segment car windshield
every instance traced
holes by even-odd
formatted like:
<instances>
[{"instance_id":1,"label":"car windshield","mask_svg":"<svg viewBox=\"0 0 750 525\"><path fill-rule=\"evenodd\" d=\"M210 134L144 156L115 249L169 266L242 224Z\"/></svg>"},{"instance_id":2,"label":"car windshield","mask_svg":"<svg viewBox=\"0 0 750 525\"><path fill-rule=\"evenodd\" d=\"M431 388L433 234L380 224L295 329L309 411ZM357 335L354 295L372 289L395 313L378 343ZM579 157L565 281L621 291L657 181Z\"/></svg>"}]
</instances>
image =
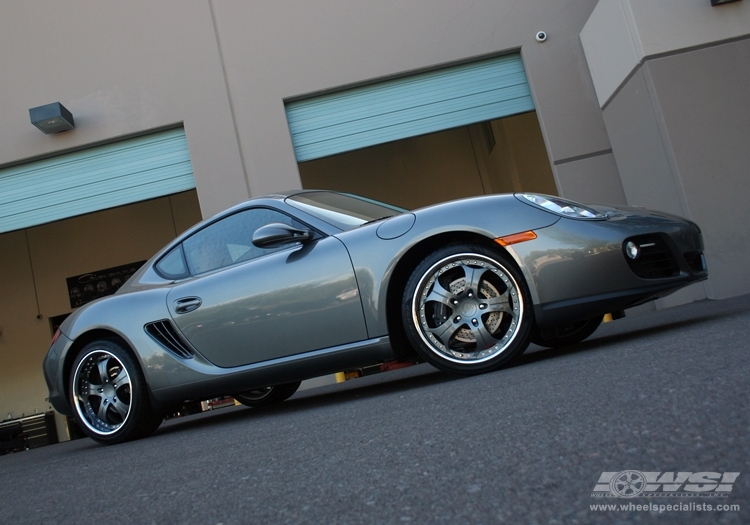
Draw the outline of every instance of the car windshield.
<instances>
[{"instance_id":1,"label":"car windshield","mask_svg":"<svg viewBox=\"0 0 750 525\"><path fill-rule=\"evenodd\" d=\"M367 223L406 212L407 210L355 195L323 191L303 193L289 197L286 200L290 205L308 213L333 226L342 230L349 230Z\"/></svg>"}]
</instances>

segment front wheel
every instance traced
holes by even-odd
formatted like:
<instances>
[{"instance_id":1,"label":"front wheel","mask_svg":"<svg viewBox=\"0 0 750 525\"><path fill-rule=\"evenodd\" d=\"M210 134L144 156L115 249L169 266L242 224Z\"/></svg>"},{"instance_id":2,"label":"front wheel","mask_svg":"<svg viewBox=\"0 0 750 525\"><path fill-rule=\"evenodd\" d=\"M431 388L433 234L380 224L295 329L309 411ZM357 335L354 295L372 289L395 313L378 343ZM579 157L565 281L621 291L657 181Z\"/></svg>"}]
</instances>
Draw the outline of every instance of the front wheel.
<instances>
[{"instance_id":1,"label":"front wheel","mask_svg":"<svg viewBox=\"0 0 750 525\"><path fill-rule=\"evenodd\" d=\"M302 383L298 381L296 382L273 386L253 389L233 395L235 399L244 405L252 407L261 407L276 404L284 401L293 395Z\"/></svg>"},{"instance_id":2,"label":"front wheel","mask_svg":"<svg viewBox=\"0 0 750 525\"><path fill-rule=\"evenodd\" d=\"M434 252L415 268L406 286L403 297L402 318L407 336L420 355L434 366L445 371L466 375L488 372L499 368L524 351L528 344L530 329L533 322L532 306L525 281L513 263L498 251L475 245L449 245Z\"/></svg>"},{"instance_id":3,"label":"front wheel","mask_svg":"<svg viewBox=\"0 0 750 525\"><path fill-rule=\"evenodd\" d=\"M152 410L146 383L140 368L130 353L118 342L111 340L101 340L87 344L78 355L73 365L69 391L75 420L84 433L97 442L104 444L114 444L147 436L157 429L163 418Z\"/></svg>"}]
</instances>

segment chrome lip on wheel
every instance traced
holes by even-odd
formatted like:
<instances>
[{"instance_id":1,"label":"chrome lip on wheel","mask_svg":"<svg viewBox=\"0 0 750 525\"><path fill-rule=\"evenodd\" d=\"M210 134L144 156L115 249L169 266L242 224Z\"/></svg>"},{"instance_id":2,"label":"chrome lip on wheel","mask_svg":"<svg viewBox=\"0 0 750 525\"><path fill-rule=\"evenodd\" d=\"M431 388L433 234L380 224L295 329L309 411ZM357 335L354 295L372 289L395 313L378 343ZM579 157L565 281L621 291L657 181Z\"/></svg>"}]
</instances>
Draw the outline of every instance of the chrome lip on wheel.
<instances>
[{"instance_id":1,"label":"chrome lip on wheel","mask_svg":"<svg viewBox=\"0 0 750 525\"><path fill-rule=\"evenodd\" d=\"M449 256L434 264L418 282L412 304L413 320L420 336L430 349L444 358L457 363L482 363L504 352L511 344L519 332L519 320L523 317L524 303L517 282L499 263L485 256L464 253Z\"/></svg>"},{"instance_id":2,"label":"chrome lip on wheel","mask_svg":"<svg viewBox=\"0 0 750 525\"><path fill-rule=\"evenodd\" d=\"M117 357L104 350L94 350L86 355L80 362L75 371L73 396L75 401L75 407L83 423L91 430L100 435L109 435L117 431L127 420L131 412L131 379L125 367Z\"/></svg>"}]
</instances>

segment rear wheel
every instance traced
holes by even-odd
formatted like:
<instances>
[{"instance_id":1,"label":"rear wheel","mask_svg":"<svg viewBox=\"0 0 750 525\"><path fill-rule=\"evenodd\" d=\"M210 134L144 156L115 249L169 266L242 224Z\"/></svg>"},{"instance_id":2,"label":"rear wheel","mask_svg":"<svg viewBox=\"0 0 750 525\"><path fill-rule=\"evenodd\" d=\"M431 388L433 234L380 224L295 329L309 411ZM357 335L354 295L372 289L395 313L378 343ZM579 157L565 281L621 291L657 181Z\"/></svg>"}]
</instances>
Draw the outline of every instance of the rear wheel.
<instances>
[{"instance_id":1,"label":"rear wheel","mask_svg":"<svg viewBox=\"0 0 750 525\"><path fill-rule=\"evenodd\" d=\"M140 368L130 353L118 342L111 340L101 340L90 343L84 347L75 360L70 381L71 404L74 409L74 418L84 433L101 444L114 444L147 436L157 429L163 418L152 410L146 383Z\"/></svg>"},{"instance_id":2,"label":"rear wheel","mask_svg":"<svg viewBox=\"0 0 750 525\"><path fill-rule=\"evenodd\" d=\"M466 375L482 373L497 369L525 350L529 341L529 334L533 318L531 303L525 282L513 263L503 254L482 246L458 244L448 246L434 252L417 266L406 285L403 298L402 319L409 340L423 358L441 370Z\"/></svg>"},{"instance_id":3,"label":"rear wheel","mask_svg":"<svg viewBox=\"0 0 750 525\"><path fill-rule=\"evenodd\" d=\"M261 407L276 404L284 401L293 395L297 390L302 382L296 382L273 386L254 389L232 395L235 399L244 405L252 407Z\"/></svg>"},{"instance_id":4,"label":"rear wheel","mask_svg":"<svg viewBox=\"0 0 750 525\"><path fill-rule=\"evenodd\" d=\"M588 320L551 327L552 328L539 329L535 327L531 335L531 342L537 345L552 348L556 348L575 344L584 340L593 334L602 322L603 317L597 317Z\"/></svg>"}]
</instances>

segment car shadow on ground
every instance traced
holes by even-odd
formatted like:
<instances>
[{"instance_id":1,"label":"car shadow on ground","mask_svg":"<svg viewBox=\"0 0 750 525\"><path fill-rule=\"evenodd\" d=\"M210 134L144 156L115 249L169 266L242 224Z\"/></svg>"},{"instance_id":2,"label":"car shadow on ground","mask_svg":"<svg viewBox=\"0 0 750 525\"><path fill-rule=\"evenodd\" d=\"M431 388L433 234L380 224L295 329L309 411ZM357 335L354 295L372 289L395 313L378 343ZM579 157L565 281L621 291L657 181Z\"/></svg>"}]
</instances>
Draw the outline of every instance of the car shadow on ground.
<instances>
[{"instance_id":1,"label":"car shadow on ground","mask_svg":"<svg viewBox=\"0 0 750 525\"><path fill-rule=\"evenodd\" d=\"M185 428L194 428L234 421L239 419L275 417L280 414L290 414L311 409L352 402L360 402L364 400L429 386L461 379L461 377L444 373L426 364L421 364L412 367L351 380L344 383L334 384L298 392L292 398L279 404L267 407L255 408L240 406L228 407L170 420L158 430L158 435L179 431Z\"/></svg>"},{"instance_id":2,"label":"car shadow on ground","mask_svg":"<svg viewBox=\"0 0 750 525\"><path fill-rule=\"evenodd\" d=\"M575 354L597 350L603 350L610 346L640 340L658 334L682 329L711 321L724 316L720 315L705 315L698 317L692 317L688 319L658 324L625 332L619 331L617 333L597 335L597 331L588 339L580 343L558 348L545 348L531 345L529 350L509 364L506 369L530 364L562 356Z\"/></svg>"},{"instance_id":3,"label":"car shadow on ground","mask_svg":"<svg viewBox=\"0 0 750 525\"><path fill-rule=\"evenodd\" d=\"M301 391L288 400L278 405L260 408L237 406L209 411L167 421L157 432L160 436L190 428L219 425L242 419L265 418L333 405L364 400L463 379L465 377L442 372L425 363L416 366L357 379L338 384ZM532 345L526 353L513 360L504 370L579 353L604 350L611 346L643 339L657 334L683 329L713 320L724 315L710 314L643 327L624 332L620 330L615 333L596 335L586 341L565 347L554 349L543 348Z\"/></svg>"}]
</instances>

